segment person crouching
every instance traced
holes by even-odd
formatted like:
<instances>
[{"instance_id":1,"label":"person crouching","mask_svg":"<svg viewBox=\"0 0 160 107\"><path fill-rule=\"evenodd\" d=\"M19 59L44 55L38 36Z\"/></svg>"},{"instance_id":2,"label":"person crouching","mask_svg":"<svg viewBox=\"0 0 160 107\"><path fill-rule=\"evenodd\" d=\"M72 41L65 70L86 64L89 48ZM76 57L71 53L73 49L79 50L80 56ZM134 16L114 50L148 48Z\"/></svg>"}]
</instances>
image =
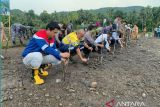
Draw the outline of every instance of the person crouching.
<instances>
[{"instance_id":1,"label":"person crouching","mask_svg":"<svg viewBox=\"0 0 160 107\"><path fill-rule=\"evenodd\" d=\"M23 58L23 63L27 66L31 67L32 69L33 78L35 82L35 84L39 85L44 83L44 80L39 76L47 76L49 72L45 71L45 64L51 64L55 65L60 64L60 63L65 61L65 59L69 58L70 54L67 52L61 53L57 50L55 45L54 42L54 37L56 33L57 33L60 28L57 22L50 22L46 27L46 29L39 30L39 31L34 34L25 48L22 54Z\"/></svg>"}]
</instances>

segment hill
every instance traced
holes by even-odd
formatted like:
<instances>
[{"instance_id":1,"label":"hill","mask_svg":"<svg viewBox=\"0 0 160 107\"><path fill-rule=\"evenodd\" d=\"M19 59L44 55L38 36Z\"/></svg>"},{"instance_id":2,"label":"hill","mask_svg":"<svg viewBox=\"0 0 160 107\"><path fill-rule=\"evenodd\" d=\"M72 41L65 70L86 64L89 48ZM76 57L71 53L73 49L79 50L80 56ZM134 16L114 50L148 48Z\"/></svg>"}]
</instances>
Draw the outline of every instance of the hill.
<instances>
[{"instance_id":1,"label":"hill","mask_svg":"<svg viewBox=\"0 0 160 107\"><path fill-rule=\"evenodd\" d=\"M128 7L108 7L96 9L91 9L86 11L88 11L97 14L95 13L100 13L104 14L109 11L111 10L116 11L131 12L136 11L137 12L141 12L139 11L145 7L139 6L130 6ZM18 9L15 9L11 10L11 13L14 14L23 14L23 11L22 11ZM63 12L58 12L56 13L64 14L69 13L67 11L61 11ZM70 12L75 12L73 11L72 11Z\"/></svg>"},{"instance_id":2,"label":"hill","mask_svg":"<svg viewBox=\"0 0 160 107\"><path fill-rule=\"evenodd\" d=\"M93 10L91 10L92 12L101 13L105 13L111 10L116 11L130 12L136 11L137 12L141 12L139 11L145 7L139 6L130 6L128 7L107 7Z\"/></svg>"}]
</instances>

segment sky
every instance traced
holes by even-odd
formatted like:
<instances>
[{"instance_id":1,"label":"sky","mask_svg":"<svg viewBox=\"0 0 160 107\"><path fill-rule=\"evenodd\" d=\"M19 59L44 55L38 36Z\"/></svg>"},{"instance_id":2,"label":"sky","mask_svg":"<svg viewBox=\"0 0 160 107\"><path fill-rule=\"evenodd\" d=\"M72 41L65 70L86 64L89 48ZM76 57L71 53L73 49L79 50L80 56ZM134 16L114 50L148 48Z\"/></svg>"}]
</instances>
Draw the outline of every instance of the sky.
<instances>
[{"instance_id":1,"label":"sky","mask_svg":"<svg viewBox=\"0 0 160 107\"><path fill-rule=\"evenodd\" d=\"M62 11L73 11L81 9L86 9L84 10L92 9L96 9L106 7L119 7L136 6L148 6L148 5L153 7L156 6L160 6L160 0L10 0L10 8L13 9L19 9L23 11L27 11L32 9L37 14L39 14L45 10L49 13L51 13L55 11L59 12Z\"/></svg>"}]
</instances>

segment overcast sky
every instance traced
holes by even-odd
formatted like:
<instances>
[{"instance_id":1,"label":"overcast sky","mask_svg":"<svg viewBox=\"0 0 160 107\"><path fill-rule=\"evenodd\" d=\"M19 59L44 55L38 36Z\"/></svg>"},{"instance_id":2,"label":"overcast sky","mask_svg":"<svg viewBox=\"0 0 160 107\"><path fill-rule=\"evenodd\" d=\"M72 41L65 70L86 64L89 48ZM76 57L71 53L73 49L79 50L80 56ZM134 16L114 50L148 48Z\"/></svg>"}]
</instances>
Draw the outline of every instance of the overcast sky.
<instances>
[{"instance_id":1,"label":"overcast sky","mask_svg":"<svg viewBox=\"0 0 160 107\"><path fill-rule=\"evenodd\" d=\"M160 6L160 0L10 0L10 8L13 9L19 9L25 11L27 11L31 9L35 11L36 14L40 14L43 10L45 10L49 13L51 13L55 11L59 12L60 11L70 11L82 9L96 9L104 7L118 7L135 6L145 6L149 5L153 7L154 6Z\"/></svg>"}]
</instances>

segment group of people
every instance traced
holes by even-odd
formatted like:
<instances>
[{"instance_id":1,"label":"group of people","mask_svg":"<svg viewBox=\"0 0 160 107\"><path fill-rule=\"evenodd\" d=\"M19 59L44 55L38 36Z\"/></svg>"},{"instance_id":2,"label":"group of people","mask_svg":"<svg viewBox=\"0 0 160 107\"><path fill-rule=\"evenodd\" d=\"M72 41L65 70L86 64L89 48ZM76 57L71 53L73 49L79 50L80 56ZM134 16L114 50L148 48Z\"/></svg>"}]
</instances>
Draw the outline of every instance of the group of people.
<instances>
[{"instance_id":1,"label":"group of people","mask_svg":"<svg viewBox=\"0 0 160 107\"><path fill-rule=\"evenodd\" d=\"M121 19L118 17L119 18L115 19L114 23L104 27L96 33L97 37L93 31L97 28L95 27L97 26L89 25L86 32L84 29L80 29L76 31L72 31L72 30L67 34L65 33L66 29L64 26L56 22L50 22L46 27L46 29L42 29L35 33L25 48L22 54L23 58L23 62L24 64L32 69L33 78L35 82L35 84L39 85L44 83L44 80L40 77L42 76L46 76L49 74L46 70L47 67L51 65L56 65L61 63L66 64L67 64L68 59L77 54L79 58L83 63L87 63L88 60L91 52L97 52L101 54L101 50L105 48L108 52L112 51L110 47L112 45L118 42L123 49L123 43L122 39L123 35L123 32L118 29L120 29L120 25Z\"/></svg>"},{"instance_id":2,"label":"group of people","mask_svg":"<svg viewBox=\"0 0 160 107\"><path fill-rule=\"evenodd\" d=\"M34 33L33 29L34 28L30 26L26 26L19 23L14 23L13 25L12 23L11 30L12 44L14 47L16 44L16 38L18 37L19 40L21 45L25 44L24 43L24 39L27 39L25 38L29 39L31 37L28 37Z\"/></svg>"},{"instance_id":3,"label":"group of people","mask_svg":"<svg viewBox=\"0 0 160 107\"><path fill-rule=\"evenodd\" d=\"M160 38L160 26L154 29L154 37L156 37Z\"/></svg>"}]
</instances>

